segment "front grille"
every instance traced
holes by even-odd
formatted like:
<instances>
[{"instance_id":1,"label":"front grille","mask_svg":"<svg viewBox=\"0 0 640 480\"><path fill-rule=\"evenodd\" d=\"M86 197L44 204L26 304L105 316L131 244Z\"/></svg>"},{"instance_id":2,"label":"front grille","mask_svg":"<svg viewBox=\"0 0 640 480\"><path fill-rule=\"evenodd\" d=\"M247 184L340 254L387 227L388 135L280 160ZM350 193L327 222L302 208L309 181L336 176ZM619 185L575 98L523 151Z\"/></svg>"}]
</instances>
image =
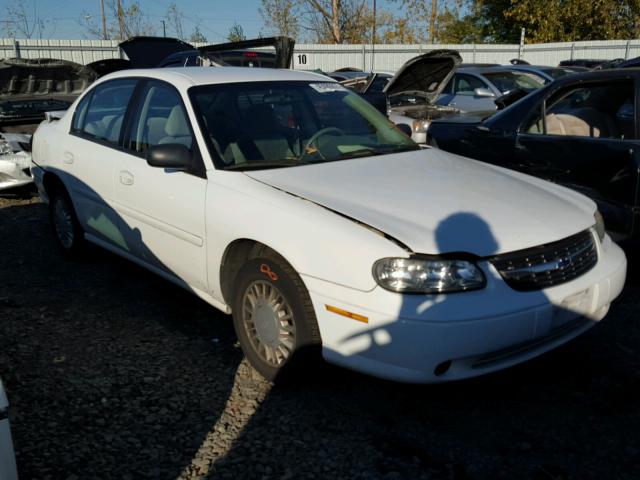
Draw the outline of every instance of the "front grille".
<instances>
[{"instance_id":1,"label":"front grille","mask_svg":"<svg viewBox=\"0 0 640 480\"><path fill-rule=\"evenodd\" d=\"M593 235L590 231L586 230L570 237L553 243L496 256L490 260L507 284L514 289L520 291L538 290L571 281L590 270L597 263L597 253Z\"/></svg>"}]
</instances>

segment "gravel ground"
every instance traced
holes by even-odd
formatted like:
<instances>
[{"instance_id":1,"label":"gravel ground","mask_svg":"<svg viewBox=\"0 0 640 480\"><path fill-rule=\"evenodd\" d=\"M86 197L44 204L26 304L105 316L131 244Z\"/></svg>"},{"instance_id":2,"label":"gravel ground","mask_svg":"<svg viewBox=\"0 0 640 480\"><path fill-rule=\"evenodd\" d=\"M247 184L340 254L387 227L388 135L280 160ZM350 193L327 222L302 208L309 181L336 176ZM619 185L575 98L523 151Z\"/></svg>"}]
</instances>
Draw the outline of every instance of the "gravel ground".
<instances>
[{"instance_id":1,"label":"gravel ground","mask_svg":"<svg viewBox=\"0 0 640 480\"><path fill-rule=\"evenodd\" d=\"M637 285L628 286L603 323L568 345L527 364L479 379L437 386L398 385L328 366L310 373L308 380L295 386L271 387L244 363L229 319L190 294L123 260L93 247L82 261L65 261L56 249L49 231L45 206L29 196L2 195L0 201L0 376L4 379L12 406L11 420L21 479L149 478L366 479L612 479L637 479L640 475L640 291Z\"/></svg>"}]
</instances>

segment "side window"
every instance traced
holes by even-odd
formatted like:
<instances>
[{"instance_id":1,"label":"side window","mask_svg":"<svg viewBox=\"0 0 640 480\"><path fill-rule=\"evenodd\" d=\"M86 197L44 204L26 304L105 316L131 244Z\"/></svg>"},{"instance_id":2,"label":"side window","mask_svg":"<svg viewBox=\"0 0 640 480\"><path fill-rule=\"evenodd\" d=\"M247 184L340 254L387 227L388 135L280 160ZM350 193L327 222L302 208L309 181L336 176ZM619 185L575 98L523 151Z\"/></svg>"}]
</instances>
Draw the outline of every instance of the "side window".
<instances>
[{"instance_id":1,"label":"side window","mask_svg":"<svg viewBox=\"0 0 640 480\"><path fill-rule=\"evenodd\" d=\"M135 113L133 117L131 131L129 137L126 141L126 145L130 150L143 155L149 147L161 144L182 144L192 149L193 139L189 122L182 100L178 92L171 86L161 82L149 81L143 90Z\"/></svg>"},{"instance_id":2,"label":"side window","mask_svg":"<svg viewBox=\"0 0 640 480\"><path fill-rule=\"evenodd\" d=\"M596 84L569 88L561 91L547 99L545 112L540 111L535 114L524 130L528 133L564 136L570 136L626 140L635 138L634 127L635 123L634 90L632 81L624 81L605 84Z\"/></svg>"},{"instance_id":3,"label":"side window","mask_svg":"<svg viewBox=\"0 0 640 480\"><path fill-rule=\"evenodd\" d=\"M119 139L123 121L126 110L136 85L136 80L128 79L126 80L116 80L99 85L93 91L86 113L77 116L83 116L82 123L78 130L85 135L103 141L117 145Z\"/></svg>"},{"instance_id":4,"label":"side window","mask_svg":"<svg viewBox=\"0 0 640 480\"><path fill-rule=\"evenodd\" d=\"M469 75L460 74L455 78L454 89L454 95L475 96L475 88L487 88L487 85L479 79L473 76Z\"/></svg>"},{"instance_id":5,"label":"side window","mask_svg":"<svg viewBox=\"0 0 640 480\"><path fill-rule=\"evenodd\" d=\"M71 130L73 132L80 132L85 124L86 115L88 106L92 96L92 93L89 93L83 97L83 98L78 104L74 113Z\"/></svg>"}]
</instances>

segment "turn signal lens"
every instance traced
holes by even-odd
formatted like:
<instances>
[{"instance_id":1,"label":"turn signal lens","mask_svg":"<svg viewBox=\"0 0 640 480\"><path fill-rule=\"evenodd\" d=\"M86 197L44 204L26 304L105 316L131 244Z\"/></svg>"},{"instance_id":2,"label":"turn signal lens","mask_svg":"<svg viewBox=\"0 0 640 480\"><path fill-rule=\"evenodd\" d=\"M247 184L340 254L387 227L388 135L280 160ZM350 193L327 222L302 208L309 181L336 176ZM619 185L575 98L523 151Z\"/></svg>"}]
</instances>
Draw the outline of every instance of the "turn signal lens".
<instances>
[{"instance_id":1,"label":"turn signal lens","mask_svg":"<svg viewBox=\"0 0 640 480\"><path fill-rule=\"evenodd\" d=\"M604 220L601 214L597 209L594 215L594 217L596 222L594 227L601 243L604 239L606 233Z\"/></svg>"}]
</instances>

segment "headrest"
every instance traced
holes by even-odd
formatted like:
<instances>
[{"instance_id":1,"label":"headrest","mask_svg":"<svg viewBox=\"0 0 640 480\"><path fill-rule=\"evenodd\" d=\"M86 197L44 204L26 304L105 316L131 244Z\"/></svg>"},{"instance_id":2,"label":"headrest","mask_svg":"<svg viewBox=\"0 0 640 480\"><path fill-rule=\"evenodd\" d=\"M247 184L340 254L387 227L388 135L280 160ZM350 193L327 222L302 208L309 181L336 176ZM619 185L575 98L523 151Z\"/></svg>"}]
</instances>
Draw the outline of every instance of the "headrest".
<instances>
[{"instance_id":1,"label":"headrest","mask_svg":"<svg viewBox=\"0 0 640 480\"><path fill-rule=\"evenodd\" d=\"M187 136L191 135L187 120L185 117L184 111L181 105L176 105L172 109L165 125L165 133L169 136L174 137Z\"/></svg>"}]
</instances>

